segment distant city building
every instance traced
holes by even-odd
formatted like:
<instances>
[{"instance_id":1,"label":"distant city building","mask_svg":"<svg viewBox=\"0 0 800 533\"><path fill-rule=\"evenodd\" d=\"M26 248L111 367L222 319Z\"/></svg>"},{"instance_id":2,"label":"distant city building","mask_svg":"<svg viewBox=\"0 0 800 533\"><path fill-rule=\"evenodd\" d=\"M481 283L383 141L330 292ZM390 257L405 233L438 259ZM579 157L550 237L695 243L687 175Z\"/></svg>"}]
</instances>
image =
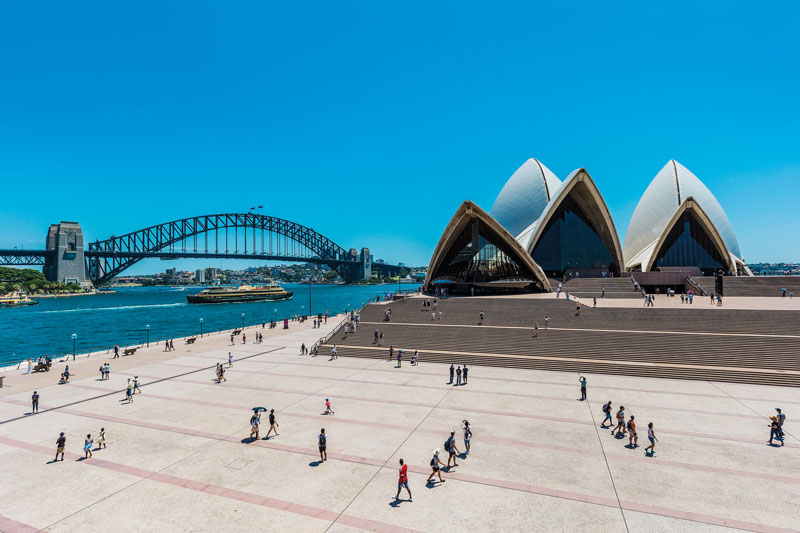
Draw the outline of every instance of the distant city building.
<instances>
[{"instance_id":1,"label":"distant city building","mask_svg":"<svg viewBox=\"0 0 800 533\"><path fill-rule=\"evenodd\" d=\"M207 280L213 280L217 279L220 275L220 271L218 268L214 267L209 267L205 269L205 275Z\"/></svg>"},{"instance_id":2,"label":"distant city building","mask_svg":"<svg viewBox=\"0 0 800 533\"><path fill-rule=\"evenodd\" d=\"M165 274L171 277L176 277L177 273L177 272L176 268L168 268L170 269L166 269Z\"/></svg>"},{"instance_id":3,"label":"distant city building","mask_svg":"<svg viewBox=\"0 0 800 533\"><path fill-rule=\"evenodd\" d=\"M206 280L205 271L204 269L197 269L195 272L195 281L198 283L205 283Z\"/></svg>"}]
</instances>

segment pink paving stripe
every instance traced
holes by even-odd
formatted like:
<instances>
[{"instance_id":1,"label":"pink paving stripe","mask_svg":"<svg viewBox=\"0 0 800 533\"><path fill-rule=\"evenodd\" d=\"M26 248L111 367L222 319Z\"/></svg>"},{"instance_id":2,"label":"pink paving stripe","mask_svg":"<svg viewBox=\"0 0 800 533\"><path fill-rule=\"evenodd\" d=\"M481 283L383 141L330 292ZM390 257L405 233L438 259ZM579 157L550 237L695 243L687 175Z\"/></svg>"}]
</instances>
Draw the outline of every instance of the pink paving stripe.
<instances>
[{"instance_id":1,"label":"pink paving stripe","mask_svg":"<svg viewBox=\"0 0 800 533\"><path fill-rule=\"evenodd\" d=\"M276 376L339 382L359 383L373 385L427 389L450 391L459 394L482 394L539 399L572 403L577 401L573 398L569 398L521 393L493 391L473 388L468 389L443 386L433 386L402 383L390 383L356 379L315 376L302 376L277 372L248 370L246 373ZM645 409L663 410L731 417L763 420L766 418L757 415L732 413L674 407L666 407L644 404L633 404L625 401L627 405ZM171 363L168 365L186 368L196 368L185 365ZM261 361L246 361L252 363L261 363Z\"/></svg>"},{"instance_id":2,"label":"pink paving stripe","mask_svg":"<svg viewBox=\"0 0 800 533\"><path fill-rule=\"evenodd\" d=\"M800 478L757 472L751 472L706 465L664 460L659 458L648 458L619 453L605 453L608 457L630 461L669 467L704 471L728 475L761 479L779 482L800 483ZM487 436L472 438L479 442L527 447L577 455L603 456L602 452L562 446L550 445L518 440ZM348 424L404 431L414 431L414 427L338 417L332 420L321 415L314 415L281 411L281 416L327 421L336 424ZM182 429L177 427L140 422L123 418L111 417L82 412L65 408L64 412L75 415L168 431L183 433ZM240 405L227 404L181 397L176 397L147 393L146 397L155 399L230 409L241 409ZM201 436L218 440L225 437L218 434L198 432L192 429L190 435ZM416 431L429 434L442 435L443 431L429 430L421 428ZM83 385L75 385L82 388L106 390L96 386ZM7 399L6 401L20 405L28 405L24 401ZM232 442L238 442L239 439L226 438Z\"/></svg>"},{"instance_id":3,"label":"pink paving stripe","mask_svg":"<svg viewBox=\"0 0 800 533\"><path fill-rule=\"evenodd\" d=\"M593 422L586 420L578 420L570 418L545 416L518 412L500 411L481 409L473 407L466 408L443 406L438 406L437 409L453 411L464 413L478 413L549 421L594 426ZM690 432L658 428L658 433L664 433L719 440L763 445L767 440L694 432ZM412 402L397 400L389 400L348 395L342 395L336 394L336 398L387 404L430 408L434 405L418 402ZM255 386L237 385L225 383L225 386L249 390L257 390L269 392L279 392L307 396L321 393L314 391L302 391ZM177 378L173 380L177 382L205 385L212 383L182 378ZM796 447L800 445L787 443L785 447ZM154 377L145 375L138 374L143 377Z\"/></svg>"},{"instance_id":4,"label":"pink paving stripe","mask_svg":"<svg viewBox=\"0 0 800 533\"><path fill-rule=\"evenodd\" d=\"M615 390L652 393L692 397L730 399L731 397L742 400L776 402L786 404L800 404L800 401L769 399L750 397L739 397L720 394L679 392L673 390L651 389L643 389L632 387L627 387L592 385L591 390ZM417 374L446 377L442 372L427 372L420 370L408 371L401 369L380 369L340 364L336 362L336 367L374 372L395 373L402 373L412 375ZM480 381L490 380L495 381L537 384L568 387L573 389L577 388L575 384L554 381L532 380L479 376ZM267 364L306 366L324 368L316 364L308 363L273 361L262 361L248 358L247 362ZM213 359L219 360L219 358L197 354L191 354L186 357ZM745 384L754 387L761 387L773 389L779 386L773 386ZM660 381L685 381L665 378ZM380 361L380 359L369 359L369 361Z\"/></svg>"},{"instance_id":5,"label":"pink paving stripe","mask_svg":"<svg viewBox=\"0 0 800 533\"><path fill-rule=\"evenodd\" d=\"M452 472L447 472L447 477L461 481L521 491L552 497L612 507L618 507L617 500L521 483ZM633 502L624 502L624 508L648 513L715 525L736 524L729 526L753 531L773 532L792 531L753 523L665 508L649 506ZM181 478L176 478L162 474L155 474L146 470L92 458L92 464L124 473L214 494L230 497L229 490ZM236 443L241 442L241 438L151 423L104 417L90 413L82 413L70 410L71 414L107 420L144 427ZM318 453L317 449L285 445L272 441L258 440L247 445L317 457ZM334 453L328 453L330 459L385 468L386 460ZM53 451L40 446L23 443L0 437L0 443L21 447L47 454ZM696 465L685 465L689 468L725 473L739 473L733 470L710 467L700 468ZM429 474L429 468L419 466L409 465L409 470L422 474ZM666 466L673 466L680 463L661 461ZM599 453L585 452L578 450L579 454L600 455ZM354 523L349 525L354 525L364 519L354 517ZM81 457L75 454L66 454L72 459ZM18 400L11 400L12 403L26 403ZM257 498L264 498L256 495L251 496Z\"/></svg>"},{"instance_id":6,"label":"pink paving stripe","mask_svg":"<svg viewBox=\"0 0 800 533\"><path fill-rule=\"evenodd\" d=\"M7 517L0 515L0 532L7 533L31 533L40 531L40 529L16 521Z\"/></svg>"},{"instance_id":7,"label":"pink paving stripe","mask_svg":"<svg viewBox=\"0 0 800 533\"><path fill-rule=\"evenodd\" d=\"M331 522L337 521L338 513L323 509L271 498L214 485L210 485L200 482L99 459L91 459L80 462L83 464L103 468L162 483L254 504L300 515L325 520ZM415 533L415 530L343 514L341 518L347 517L347 525L370 531L400 532ZM15 440L0 436L0 443L17 448L47 455L53 455L53 450L37 445ZM64 457L76 462L83 456L67 452ZM20 530L20 533L39 530L34 529Z\"/></svg>"}]
</instances>

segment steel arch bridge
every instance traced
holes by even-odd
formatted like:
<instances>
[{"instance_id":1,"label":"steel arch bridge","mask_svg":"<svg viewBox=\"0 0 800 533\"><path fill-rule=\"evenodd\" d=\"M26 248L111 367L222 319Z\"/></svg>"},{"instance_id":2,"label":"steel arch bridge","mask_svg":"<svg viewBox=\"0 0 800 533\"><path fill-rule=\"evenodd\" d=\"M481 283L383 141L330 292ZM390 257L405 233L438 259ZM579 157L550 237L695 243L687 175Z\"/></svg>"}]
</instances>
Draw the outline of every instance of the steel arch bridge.
<instances>
[{"instance_id":1,"label":"steel arch bridge","mask_svg":"<svg viewBox=\"0 0 800 533\"><path fill-rule=\"evenodd\" d=\"M305 261L326 264L337 271L347 281L358 280L358 257L321 234L306 226L280 218L253 213L238 214L216 214L187 218L164 223L101 241L90 242L86 253L89 275L95 284L101 285L142 259L149 257L169 259L184 257L244 258L256 258L267 260Z\"/></svg>"},{"instance_id":2,"label":"steel arch bridge","mask_svg":"<svg viewBox=\"0 0 800 533\"><path fill-rule=\"evenodd\" d=\"M370 265L353 249L347 250L311 228L283 219L251 212L206 215L171 221L100 241L90 242L86 251L82 250L82 244L61 249L57 243L51 246L50 239L58 239L52 225L47 250L0 250L0 265L42 265L46 273L65 256L85 261L85 271L95 285L102 285L144 258L170 259L199 257L271 260L325 264L339 273L346 282L353 282L364 278L369 267L384 274L398 274L400 266L381 264ZM72 225L70 231L81 231L77 223L65 223ZM68 237L76 243L74 234Z\"/></svg>"}]
</instances>

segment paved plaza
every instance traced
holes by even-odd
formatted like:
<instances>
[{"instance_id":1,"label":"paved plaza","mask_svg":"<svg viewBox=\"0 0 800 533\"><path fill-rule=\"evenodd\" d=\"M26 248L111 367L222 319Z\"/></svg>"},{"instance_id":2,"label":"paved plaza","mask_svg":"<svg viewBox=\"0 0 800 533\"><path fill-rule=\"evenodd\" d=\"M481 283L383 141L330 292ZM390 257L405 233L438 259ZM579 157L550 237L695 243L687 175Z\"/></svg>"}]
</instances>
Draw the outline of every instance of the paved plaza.
<instances>
[{"instance_id":1,"label":"paved plaza","mask_svg":"<svg viewBox=\"0 0 800 533\"><path fill-rule=\"evenodd\" d=\"M466 386L450 386L447 365L427 363L423 352L420 365L344 357L330 362L327 348L316 357L299 354L302 341L309 345L328 332L293 323L290 331L266 331L263 344L251 344L256 328L248 329L248 343L231 346L227 335L204 338L189 346L176 342L177 351L165 353L155 346L114 361L104 355L69 363L73 374L69 384L55 385L63 364L46 374L9 374L0 393L0 532L53 531L398 531L777 531L800 530L800 448L792 417L800 402L800 388L588 374L588 401L580 401L577 373L473 366ZM601 404L609 400L637 418L639 448L601 428ZM433 449L441 449L451 430L456 431L459 466L443 470L444 483L427 484ZM280 436L263 439L269 424L262 417L261 440L248 442L252 406L275 408ZM768 446L768 418L780 406L787 415L785 447ZM107 446L82 461L85 435L96 436L104 426ZM407 463L413 502L404 490L395 501L400 457ZM143 387L132 403L121 402L127 378L138 375ZM653 421L659 441L653 458L645 454L647 422ZM235 357L223 383L215 383L215 363L226 362L229 349ZM473 427L472 452L465 457L461 427L466 418ZM329 460L320 464L316 437L324 426ZM65 461L53 462L59 432L67 436ZM101 381L96 367L108 360L112 366L111 380ZM30 415L33 388L40 393L40 414ZM335 415L323 415L325 398L330 398Z\"/></svg>"}]
</instances>

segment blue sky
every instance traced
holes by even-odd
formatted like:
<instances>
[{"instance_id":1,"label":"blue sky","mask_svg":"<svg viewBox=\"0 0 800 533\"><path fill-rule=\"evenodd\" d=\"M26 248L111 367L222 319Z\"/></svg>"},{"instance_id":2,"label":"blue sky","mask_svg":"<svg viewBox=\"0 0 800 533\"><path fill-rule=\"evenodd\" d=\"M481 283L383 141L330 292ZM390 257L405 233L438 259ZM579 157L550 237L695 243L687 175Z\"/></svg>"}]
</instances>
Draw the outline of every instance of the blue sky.
<instances>
[{"instance_id":1,"label":"blue sky","mask_svg":"<svg viewBox=\"0 0 800 533\"><path fill-rule=\"evenodd\" d=\"M800 73L795 25L800 11L798 2L777 2L758 7L746 2L638 3L507 3L263 2L84 2L80 3L7 1L0 4L0 196L0 246L43 247L48 224L62 220L79 220L88 239L102 238L170 220L207 213L243 211L264 204L264 212L309 225L345 247L369 246L377 258L425 265L448 219L464 198L488 209L506 180L528 157L537 157L563 179L575 167L586 167L604 195L622 238L636 203L651 179L670 157L679 160L708 185L729 215L746 261L800 260L800 244L795 237L800 171ZM135 271L206 266L204 261L141 263Z\"/></svg>"}]
</instances>

